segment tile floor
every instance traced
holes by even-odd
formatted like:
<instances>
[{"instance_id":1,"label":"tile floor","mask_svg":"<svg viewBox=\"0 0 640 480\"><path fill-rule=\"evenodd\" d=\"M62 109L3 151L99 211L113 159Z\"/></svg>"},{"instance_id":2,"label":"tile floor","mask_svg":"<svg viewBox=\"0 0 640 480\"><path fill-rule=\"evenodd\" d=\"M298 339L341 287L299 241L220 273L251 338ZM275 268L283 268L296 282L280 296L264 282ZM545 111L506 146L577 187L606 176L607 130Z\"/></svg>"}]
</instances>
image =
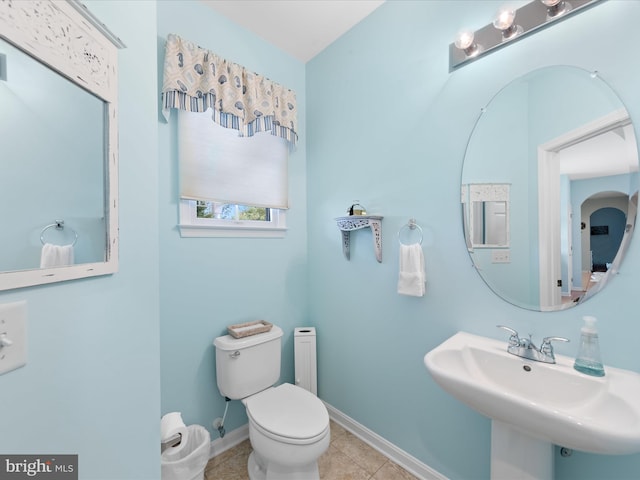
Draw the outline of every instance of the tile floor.
<instances>
[{"instance_id":1,"label":"tile floor","mask_svg":"<svg viewBox=\"0 0 640 480\"><path fill-rule=\"evenodd\" d=\"M336 423L331 420L331 445L319 460L320 480L417 480L417 478L387 458ZM251 446L248 439L237 446L210 460L205 471L205 480L248 480L247 465L248 457L251 452Z\"/></svg>"}]
</instances>

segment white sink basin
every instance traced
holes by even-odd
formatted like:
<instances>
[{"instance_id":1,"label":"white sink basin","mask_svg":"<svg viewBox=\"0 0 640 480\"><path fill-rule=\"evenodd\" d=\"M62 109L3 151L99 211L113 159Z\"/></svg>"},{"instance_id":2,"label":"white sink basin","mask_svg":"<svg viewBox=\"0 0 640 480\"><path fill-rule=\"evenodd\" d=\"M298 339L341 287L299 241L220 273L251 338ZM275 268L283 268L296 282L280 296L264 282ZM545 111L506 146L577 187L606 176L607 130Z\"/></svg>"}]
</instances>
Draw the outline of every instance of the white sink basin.
<instances>
[{"instance_id":1,"label":"white sink basin","mask_svg":"<svg viewBox=\"0 0 640 480\"><path fill-rule=\"evenodd\" d=\"M630 454L640 452L640 374L629 371L605 366L606 376L597 378L585 375L573 369L573 359L556 354L556 364L546 364L524 359L507 353L507 342L459 332L426 354L424 360L427 369L437 383L447 392L462 402L491 419L506 423L535 438L572 449L601 454Z\"/></svg>"}]
</instances>

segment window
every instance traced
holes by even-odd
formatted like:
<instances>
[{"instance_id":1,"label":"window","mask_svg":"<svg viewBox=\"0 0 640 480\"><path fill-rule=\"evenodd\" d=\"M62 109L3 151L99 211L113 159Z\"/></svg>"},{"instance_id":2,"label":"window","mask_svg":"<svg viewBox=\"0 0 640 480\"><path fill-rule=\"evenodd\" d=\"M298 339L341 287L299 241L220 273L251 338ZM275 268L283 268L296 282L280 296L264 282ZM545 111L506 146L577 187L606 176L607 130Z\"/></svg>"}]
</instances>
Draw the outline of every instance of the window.
<instances>
[{"instance_id":1,"label":"window","mask_svg":"<svg viewBox=\"0 0 640 480\"><path fill-rule=\"evenodd\" d=\"M181 237L269 237L273 238L284 237L286 230L286 210L255 207L240 205L188 200L182 199L180 203L180 225Z\"/></svg>"},{"instance_id":2,"label":"window","mask_svg":"<svg viewBox=\"0 0 640 480\"><path fill-rule=\"evenodd\" d=\"M179 111L178 132L180 175L180 236L228 236L283 237L286 230L286 210L288 206L288 187L287 174L288 146L284 140L267 132L256 133L253 137L238 137L238 131L225 128L213 122L210 111L202 113Z\"/></svg>"},{"instance_id":3,"label":"window","mask_svg":"<svg viewBox=\"0 0 640 480\"><path fill-rule=\"evenodd\" d=\"M232 220L270 221L271 213L271 209L252 206L227 204L212 202L196 201L196 218L202 218Z\"/></svg>"}]
</instances>

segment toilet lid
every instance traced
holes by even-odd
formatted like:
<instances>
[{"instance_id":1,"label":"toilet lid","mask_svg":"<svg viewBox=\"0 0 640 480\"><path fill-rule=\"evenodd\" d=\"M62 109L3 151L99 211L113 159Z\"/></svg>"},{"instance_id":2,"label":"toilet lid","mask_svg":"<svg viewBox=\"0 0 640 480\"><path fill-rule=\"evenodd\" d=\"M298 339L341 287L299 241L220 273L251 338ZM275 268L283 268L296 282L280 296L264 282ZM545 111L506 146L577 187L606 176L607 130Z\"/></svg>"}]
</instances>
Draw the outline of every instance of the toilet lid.
<instances>
[{"instance_id":1,"label":"toilet lid","mask_svg":"<svg viewBox=\"0 0 640 480\"><path fill-rule=\"evenodd\" d=\"M258 426L270 433L282 437L302 440L315 437L322 434L328 427L329 421L328 413L323 403L314 395L306 390L291 384L286 383L277 387L268 389L247 399L246 404L247 413Z\"/></svg>"}]
</instances>

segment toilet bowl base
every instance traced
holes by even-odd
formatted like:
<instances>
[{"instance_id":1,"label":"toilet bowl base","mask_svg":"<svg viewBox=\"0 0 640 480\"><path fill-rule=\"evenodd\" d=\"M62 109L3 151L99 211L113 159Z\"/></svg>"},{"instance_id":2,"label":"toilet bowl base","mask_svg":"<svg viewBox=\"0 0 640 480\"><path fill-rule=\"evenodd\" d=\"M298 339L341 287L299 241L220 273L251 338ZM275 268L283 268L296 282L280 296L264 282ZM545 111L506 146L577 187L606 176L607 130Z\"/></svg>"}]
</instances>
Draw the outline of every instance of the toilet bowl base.
<instances>
[{"instance_id":1,"label":"toilet bowl base","mask_svg":"<svg viewBox=\"0 0 640 480\"><path fill-rule=\"evenodd\" d=\"M249 480L320 480L317 462L301 466L290 466L284 467L272 462L268 464L254 451L249 455L248 466Z\"/></svg>"}]
</instances>

